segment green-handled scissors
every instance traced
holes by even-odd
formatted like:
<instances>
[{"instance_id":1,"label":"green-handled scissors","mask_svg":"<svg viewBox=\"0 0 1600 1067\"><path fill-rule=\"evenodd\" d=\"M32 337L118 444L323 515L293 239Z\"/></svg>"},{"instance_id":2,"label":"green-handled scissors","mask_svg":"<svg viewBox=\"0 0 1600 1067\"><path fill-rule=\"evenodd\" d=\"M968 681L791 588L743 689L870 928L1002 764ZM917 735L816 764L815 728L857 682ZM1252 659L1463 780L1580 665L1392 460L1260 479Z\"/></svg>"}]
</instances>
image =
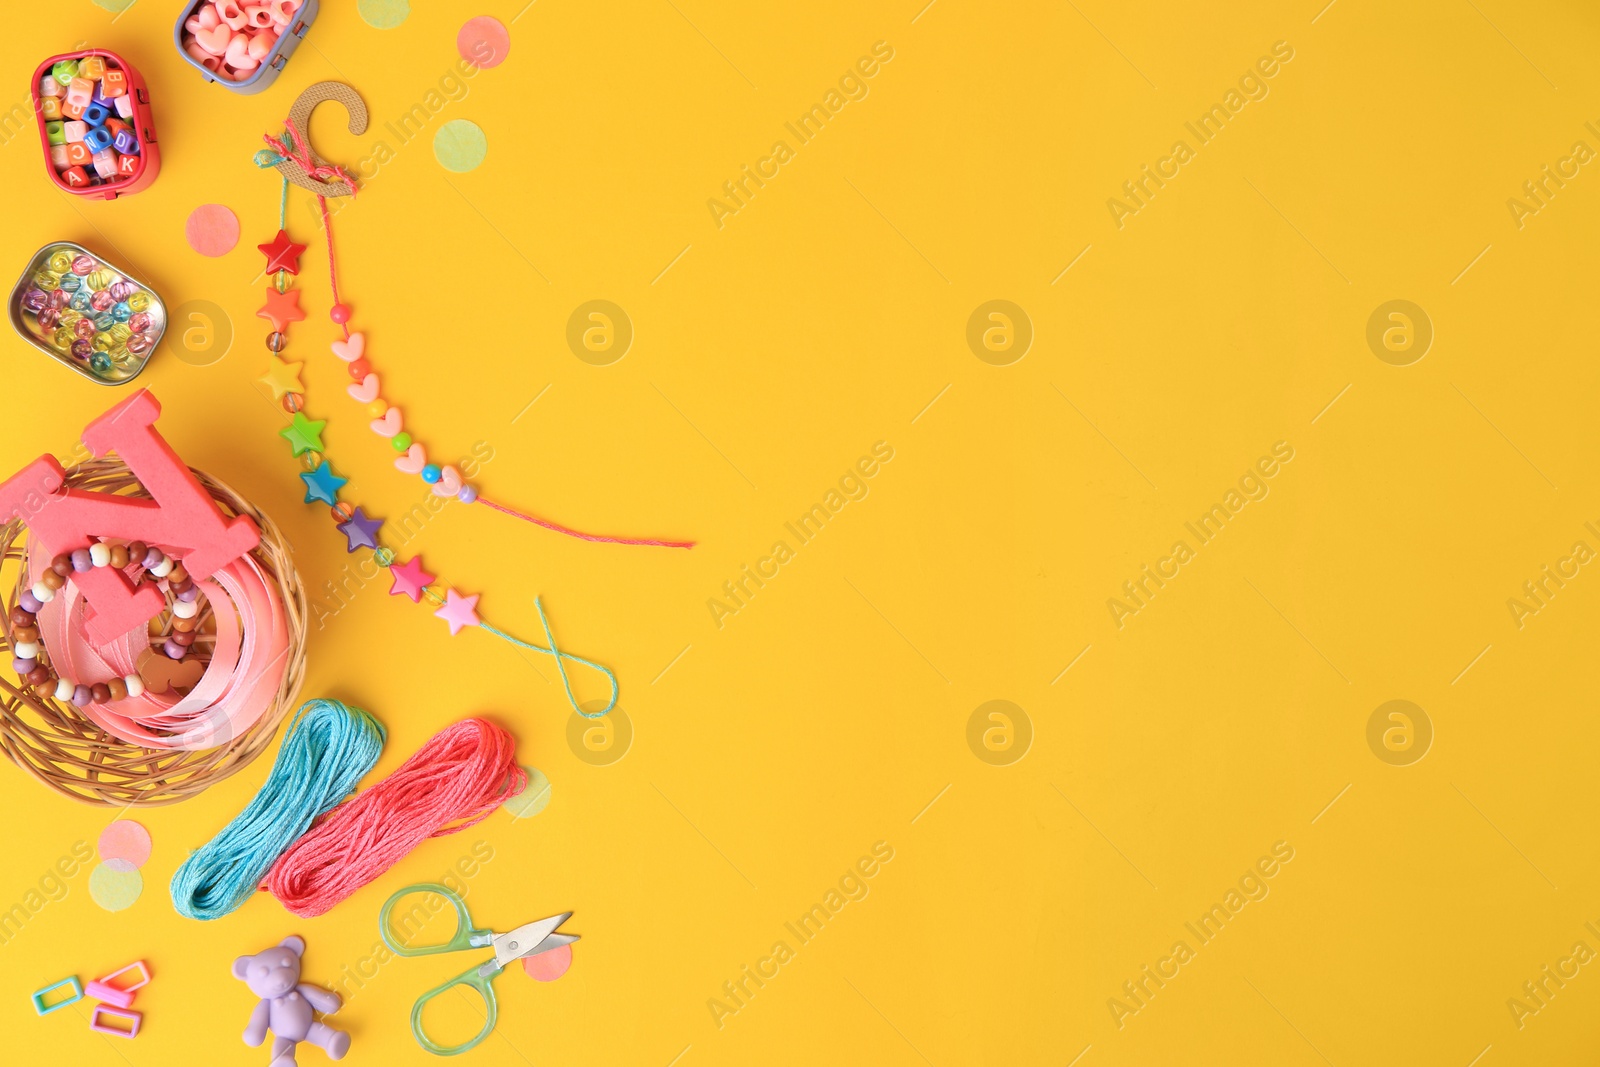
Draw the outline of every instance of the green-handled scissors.
<instances>
[{"instance_id":1,"label":"green-handled scissors","mask_svg":"<svg viewBox=\"0 0 1600 1067\"><path fill-rule=\"evenodd\" d=\"M456 1055L474 1048L493 1030L497 1020L497 1005L491 982L505 967L518 960L571 944L579 939L578 935L554 932L573 914L568 912L524 925L504 934L474 927L461 896L443 885L427 883L406 887L389 898L380 912L380 934L389 949L399 956L418 956L492 946L494 957L420 996L410 1016L414 1037L425 1050L438 1055ZM480 994L485 1004L486 1020L480 1033L463 1044L451 1047L438 1044L427 1035L422 1026L422 1012L426 1003L447 990L460 985L470 986ZM397 902L408 896L425 893L438 895L453 904L458 917L458 926L453 938L446 943L420 946L397 941L390 923L390 915ZM426 915L416 922L419 927Z\"/></svg>"}]
</instances>

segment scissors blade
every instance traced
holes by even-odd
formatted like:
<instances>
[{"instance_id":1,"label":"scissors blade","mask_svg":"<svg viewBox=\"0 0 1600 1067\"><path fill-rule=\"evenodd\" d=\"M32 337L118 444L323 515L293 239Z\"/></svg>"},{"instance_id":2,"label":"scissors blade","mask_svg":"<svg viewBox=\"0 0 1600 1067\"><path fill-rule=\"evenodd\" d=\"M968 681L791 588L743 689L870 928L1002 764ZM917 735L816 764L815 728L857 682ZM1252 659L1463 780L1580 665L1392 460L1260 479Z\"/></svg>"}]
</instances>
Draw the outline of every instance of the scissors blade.
<instances>
[{"instance_id":1,"label":"scissors blade","mask_svg":"<svg viewBox=\"0 0 1600 1067\"><path fill-rule=\"evenodd\" d=\"M518 959L555 948L559 944L576 940L576 935L556 935L556 937L569 940L558 941L551 935L572 915L571 911L521 926L507 933L498 935L494 938L495 962L501 969Z\"/></svg>"}]
</instances>

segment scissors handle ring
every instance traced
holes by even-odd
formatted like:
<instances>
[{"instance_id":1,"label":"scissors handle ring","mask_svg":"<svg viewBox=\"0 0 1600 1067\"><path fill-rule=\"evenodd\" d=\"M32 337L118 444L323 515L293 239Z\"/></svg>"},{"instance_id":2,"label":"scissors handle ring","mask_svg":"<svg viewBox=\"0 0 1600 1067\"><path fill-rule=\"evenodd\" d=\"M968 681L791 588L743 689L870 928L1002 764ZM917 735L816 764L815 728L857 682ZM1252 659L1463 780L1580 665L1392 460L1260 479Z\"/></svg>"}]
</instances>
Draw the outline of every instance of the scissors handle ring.
<instances>
[{"instance_id":1,"label":"scissors handle ring","mask_svg":"<svg viewBox=\"0 0 1600 1067\"><path fill-rule=\"evenodd\" d=\"M475 928L462 898L448 887L435 883L422 883L405 887L392 895L385 903L380 912L380 935L390 950L401 956L417 956L489 946L493 939L492 932ZM434 894L450 902L457 913L458 923L455 935L444 944L417 946L398 942L390 922L390 916L396 904L403 898L418 894ZM418 919L413 908L402 920L411 917L419 929L432 915L427 913Z\"/></svg>"},{"instance_id":2,"label":"scissors handle ring","mask_svg":"<svg viewBox=\"0 0 1600 1067\"><path fill-rule=\"evenodd\" d=\"M421 996L415 1003L411 1016L412 1031L419 1045L431 1053L442 1056L452 1056L471 1050L484 1040L495 1027L497 1019L497 1004L491 983L492 975L499 973L497 968L485 977L480 966L475 966L466 972ZM485 1021L479 1033L463 1044L455 1046L442 1046L429 1037L422 1024L422 1011L428 1001L454 987L465 984L478 991L484 1001Z\"/></svg>"}]
</instances>

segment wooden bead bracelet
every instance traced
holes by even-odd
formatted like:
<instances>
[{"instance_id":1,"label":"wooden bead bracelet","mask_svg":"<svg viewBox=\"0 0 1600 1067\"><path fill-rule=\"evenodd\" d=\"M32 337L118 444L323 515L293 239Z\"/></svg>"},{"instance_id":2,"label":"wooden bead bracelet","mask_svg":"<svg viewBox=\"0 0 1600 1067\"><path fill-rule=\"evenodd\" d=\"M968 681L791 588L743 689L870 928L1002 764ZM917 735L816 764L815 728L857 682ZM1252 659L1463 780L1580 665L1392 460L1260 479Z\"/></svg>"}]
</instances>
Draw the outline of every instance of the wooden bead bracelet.
<instances>
[{"instance_id":1,"label":"wooden bead bracelet","mask_svg":"<svg viewBox=\"0 0 1600 1067\"><path fill-rule=\"evenodd\" d=\"M45 652L36 615L44 604L51 602L73 574L99 567L136 568L135 580L146 574L160 582L172 598L169 606L172 632L160 649L170 660L184 661L193 642L201 607L201 590L180 564L155 547L136 541L126 545L98 543L55 556L31 588L24 591L10 614L14 658L12 665L22 682L43 693L53 684L54 699L83 707L91 702L101 704L142 695L147 687L137 672L92 685L79 684L57 674L41 658Z\"/></svg>"}]
</instances>

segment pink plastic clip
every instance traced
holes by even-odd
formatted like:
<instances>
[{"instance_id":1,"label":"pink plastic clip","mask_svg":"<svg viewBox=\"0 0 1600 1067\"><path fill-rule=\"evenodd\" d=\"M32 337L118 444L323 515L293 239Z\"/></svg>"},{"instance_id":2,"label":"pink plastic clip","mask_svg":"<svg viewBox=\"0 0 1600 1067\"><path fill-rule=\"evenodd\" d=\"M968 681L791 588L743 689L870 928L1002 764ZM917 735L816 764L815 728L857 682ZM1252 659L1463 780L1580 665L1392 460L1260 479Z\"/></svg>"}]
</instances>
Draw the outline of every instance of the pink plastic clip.
<instances>
[{"instance_id":1,"label":"pink plastic clip","mask_svg":"<svg viewBox=\"0 0 1600 1067\"><path fill-rule=\"evenodd\" d=\"M127 1038L137 1037L142 1020L141 1013L101 1004L96 1006L90 1021L90 1028L99 1032ZM103 1017L123 1020L128 1024L127 1028L104 1024L100 1021Z\"/></svg>"},{"instance_id":2,"label":"pink plastic clip","mask_svg":"<svg viewBox=\"0 0 1600 1067\"><path fill-rule=\"evenodd\" d=\"M127 1009L133 1003L135 992L150 982L151 976L147 964L141 960L88 983L84 990L87 996L122 1009ZM136 970L139 976L137 980L124 984L117 984L115 980Z\"/></svg>"}]
</instances>

